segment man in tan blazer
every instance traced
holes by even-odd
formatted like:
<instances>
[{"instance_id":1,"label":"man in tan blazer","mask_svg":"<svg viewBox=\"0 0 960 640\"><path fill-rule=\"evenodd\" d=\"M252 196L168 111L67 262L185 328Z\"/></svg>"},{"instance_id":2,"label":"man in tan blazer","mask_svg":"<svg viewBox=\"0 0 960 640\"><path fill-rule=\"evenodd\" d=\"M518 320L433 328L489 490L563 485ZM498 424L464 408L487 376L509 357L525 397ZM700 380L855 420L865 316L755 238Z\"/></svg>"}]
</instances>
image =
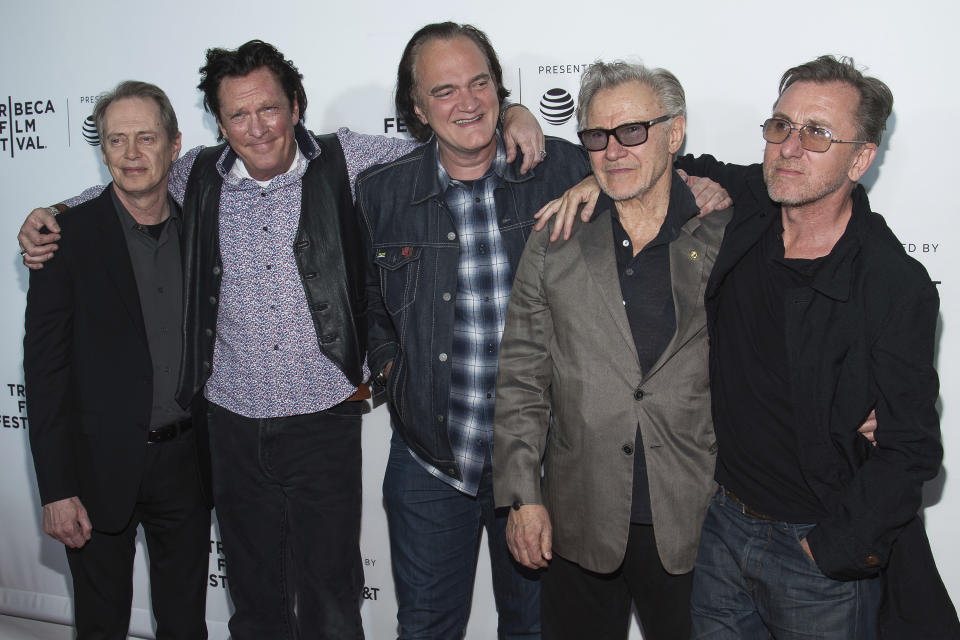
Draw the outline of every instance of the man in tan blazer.
<instances>
[{"instance_id":1,"label":"man in tan blazer","mask_svg":"<svg viewBox=\"0 0 960 640\"><path fill-rule=\"evenodd\" d=\"M603 192L591 223L578 222L570 242L550 244L546 233L533 234L520 261L510 300L500 353L495 423L494 490L497 507L510 506L507 541L517 561L531 568L549 567L543 577L542 606L543 638L626 638L632 604L636 605L646 638L689 638L689 593L701 524L712 493L716 445L711 419L707 358L708 349L703 294L731 209L700 219L691 193L671 166L685 134L684 89L669 71L618 62L594 64L583 76L578 111L579 133Z\"/></svg>"}]
</instances>

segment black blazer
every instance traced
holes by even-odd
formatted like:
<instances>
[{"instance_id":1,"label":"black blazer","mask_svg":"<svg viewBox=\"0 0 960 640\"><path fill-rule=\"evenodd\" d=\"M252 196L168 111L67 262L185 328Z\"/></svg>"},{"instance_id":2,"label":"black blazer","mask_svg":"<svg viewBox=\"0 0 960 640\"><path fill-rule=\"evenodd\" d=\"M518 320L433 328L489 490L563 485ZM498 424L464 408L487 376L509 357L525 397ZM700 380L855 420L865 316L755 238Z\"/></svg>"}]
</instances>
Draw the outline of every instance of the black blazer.
<instances>
[{"instance_id":1,"label":"black blazer","mask_svg":"<svg viewBox=\"0 0 960 640\"><path fill-rule=\"evenodd\" d=\"M123 232L108 188L98 197L58 216L62 232L58 254L40 270L31 271L27 300L24 345L24 368L30 424L30 440L42 504L74 496L80 497L96 530L111 532L123 530L132 515L144 463L152 401L152 366L135 278ZM203 411L194 410L201 487L209 497L209 451Z\"/></svg>"}]
</instances>

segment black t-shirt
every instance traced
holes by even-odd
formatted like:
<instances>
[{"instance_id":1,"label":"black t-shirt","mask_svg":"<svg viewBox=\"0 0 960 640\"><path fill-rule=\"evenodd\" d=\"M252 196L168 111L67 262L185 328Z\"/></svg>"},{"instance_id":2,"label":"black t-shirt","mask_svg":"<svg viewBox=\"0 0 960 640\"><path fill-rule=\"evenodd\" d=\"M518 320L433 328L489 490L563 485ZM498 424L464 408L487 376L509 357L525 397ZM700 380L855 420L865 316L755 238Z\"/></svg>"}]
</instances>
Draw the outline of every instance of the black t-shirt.
<instances>
[{"instance_id":1,"label":"black t-shirt","mask_svg":"<svg viewBox=\"0 0 960 640\"><path fill-rule=\"evenodd\" d=\"M720 379L712 379L714 423L719 445L716 479L756 511L788 522L801 523L818 522L825 514L823 506L804 480L798 455L795 428L794 411L785 333L785 306L792 290L808 287L824 258L809 260L784 258L781 224L771 226L762 238L727 276L718 304L715 329L711 342Z\"/></svg>"}]
</instances>

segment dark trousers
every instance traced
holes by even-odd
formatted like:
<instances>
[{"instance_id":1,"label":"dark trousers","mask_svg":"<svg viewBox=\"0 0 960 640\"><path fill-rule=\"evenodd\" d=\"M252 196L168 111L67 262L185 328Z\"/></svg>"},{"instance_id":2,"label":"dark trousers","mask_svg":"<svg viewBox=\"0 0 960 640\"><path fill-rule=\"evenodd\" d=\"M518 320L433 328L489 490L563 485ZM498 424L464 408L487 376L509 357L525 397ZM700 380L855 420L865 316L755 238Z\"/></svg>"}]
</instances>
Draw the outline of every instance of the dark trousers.
<instances>
[{"instance_id":1,"label":"dark trousers","mask_svg":"<svg viewBox=\"0 0 960 640\"><path fill-rule=\"evenodd\" d=\"M143 527L149 558L150 589L158 640L196 640L206 638L205 611L206 584L209 550L210 512L204 502L199 482L194 433L189 432L172 441L148 445L145 465L135 508L128 526L120 533L106 533L96 530L96 522L90 539L81 549L67 549L67 557L73 579L76 630L78 640L124 640L127 636L133 591L133 570L137 526Z\"/></svg>"},{"instance_id":2,"label":"dark trousers","mask_svg":"<svg viewBox=\"0 0 960 640\"><path fill-rule=\"evenodd\" d=\"M589 571L555 554L542 579L542 619L544 640L625 640L629 632L631 605L636 607L645 640L688 640L690 636L690 597L693 572L676 575L669 574L660 562L652 526L633 524L630 528L624 564L612 574L600 574Z\"/></svg>"},{"instance_id":3,"label":"dark trousers","mask_svg":"<svg viewBox=\"0 0 960 640\"><path fill-rule=\"evenodd\" d=\"M262 419L245 418L211 403L208 414L215 504L227 567L227 582L235 610L228 624L233 640L331 639L348 640L364 638L359 611L364 580L359 545L361 510L361 462L360 431L362 402L346 402L314 414Z\"/></svg>"}]
</instances>

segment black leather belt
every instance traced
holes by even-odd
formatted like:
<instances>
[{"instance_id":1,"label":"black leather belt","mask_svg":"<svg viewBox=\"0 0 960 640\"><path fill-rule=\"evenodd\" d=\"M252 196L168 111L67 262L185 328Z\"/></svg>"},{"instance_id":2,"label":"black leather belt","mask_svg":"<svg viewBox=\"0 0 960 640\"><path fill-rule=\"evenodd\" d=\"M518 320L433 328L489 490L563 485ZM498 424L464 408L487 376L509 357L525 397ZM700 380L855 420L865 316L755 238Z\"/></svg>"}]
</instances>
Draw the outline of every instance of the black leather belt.
<instances>
[{"instance_id":1,"label":"black leather belt","mask_svg":"<svg viewBox=\"0 0 960 640\"><path fill-rule=\"evenodd\" d=\"M738 504L742 513L746 516L762 520L779 522L781 520L756 511L752 509L742 501L731 491L724 486L723 491L727 498Z\"/></svg>"},{"instance_id":2,"label":"black leather belt","mask_svg":"<svg viewBox=\"0 0 960 640\"><path fill-rule=\"evenodd\" d=\"M160 443L176 439L179 435L192 429L192 418L188 417L168 424L157 427L148 431L147 438L148 444L153 444Z\"/></svg>"}]
</instances>

